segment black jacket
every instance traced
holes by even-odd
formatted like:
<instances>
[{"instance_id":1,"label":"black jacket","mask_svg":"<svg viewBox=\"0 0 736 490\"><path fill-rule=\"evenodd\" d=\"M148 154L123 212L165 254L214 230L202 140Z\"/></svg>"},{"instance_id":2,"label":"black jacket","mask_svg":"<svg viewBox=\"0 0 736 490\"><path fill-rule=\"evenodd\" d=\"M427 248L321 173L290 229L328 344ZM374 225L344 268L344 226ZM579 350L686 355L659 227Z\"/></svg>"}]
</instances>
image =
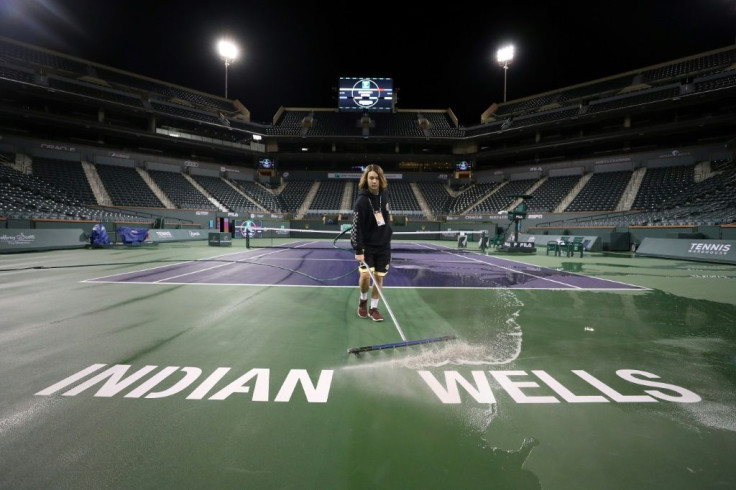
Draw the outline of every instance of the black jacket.
<instances>
[{"instance_id":1,"label":"black jacket","mask_svg":"<svg viewBox=\"0 0 736 490\"><path fill-rule=\"evenodd\" d=\"M354 208L351 233L351 244L356 254L363 254L366 248L378 249L390 246L392 231L390 224L389 197L386 189L375 196L368 189L362 189L359 194L354 204ZM380 209L382 213L385 225L378 226L373 213Z\"/></svg>"}]
</instances>

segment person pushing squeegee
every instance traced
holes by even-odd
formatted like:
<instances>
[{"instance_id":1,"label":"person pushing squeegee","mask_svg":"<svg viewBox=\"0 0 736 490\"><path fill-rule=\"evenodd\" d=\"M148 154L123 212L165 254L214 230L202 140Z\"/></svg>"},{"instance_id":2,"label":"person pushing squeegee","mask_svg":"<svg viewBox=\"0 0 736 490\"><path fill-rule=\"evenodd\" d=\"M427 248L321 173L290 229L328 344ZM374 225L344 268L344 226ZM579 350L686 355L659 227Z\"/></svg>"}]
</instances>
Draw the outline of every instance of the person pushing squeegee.
<instances>
[{"instance_id":1,"label":"person pushing squeegee","mask_svg":"<svg viewBox=\"0 0 736 490\"><path fill-rule=\"evenodd\" d=\"M456 336L452 335L437 337L414 340L408 340L395 317L382 291L382 287L376 287L378 293L385 306L387 311L397 330L402 340L401 342L365 346L361 347L349 348L347 352L359 356L360 353L386 349L396 348L429 343L455 340ZM367 264L361 263L361 271L367 271L373 285L377 285L376 279Z\"/></svg>"},{"instance_id":2,"label":"person pushing squeegee","mask_svg":"<svg viewBox=\"0 0 736 490\"><path fill-rule=\"evenodd\" d=\"M357 312L359 317L379 322L384 320L377 307L379 299L382 299L403 342L361 347L349 349L349 353L357 354L361 352L448 340L452 338L446 337L413 341L407 340L382 292L383 280L389 269L391 258L391 215L389 209L388 183L382 168L374 163L366 166L358 184L358 196L354 202L352 225L350 231L351 245L355 253L355 258L360 265L359 269L360 275L359 282L360 300ZM369 299L371 281L373 288ZM372 271L373 267L375 271L375 276Z\"/></svg>"}]
</instances>

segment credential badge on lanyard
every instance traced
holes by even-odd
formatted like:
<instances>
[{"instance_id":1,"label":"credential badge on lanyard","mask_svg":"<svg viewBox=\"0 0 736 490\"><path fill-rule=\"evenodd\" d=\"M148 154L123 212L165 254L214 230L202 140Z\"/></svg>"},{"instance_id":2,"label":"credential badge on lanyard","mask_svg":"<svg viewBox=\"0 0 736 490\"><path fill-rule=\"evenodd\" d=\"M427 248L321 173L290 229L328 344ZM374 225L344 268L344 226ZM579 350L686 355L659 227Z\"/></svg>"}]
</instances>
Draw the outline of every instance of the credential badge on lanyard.
<instances>
[{"instance_id":1,"label":"credential badge on lanyard","mask_svg":"<svg viewBox=\"0 0 736 490\"><path fill-rule=\"evenodd\" d=\"M385 225L385 221L383 217L381 209L382 205L382 198L379 194L379 208L377 211L373 206L373 205L372 201L369 196L369 202L373 211L374 216L379 227Z\"/></svg>"}]
</instances>

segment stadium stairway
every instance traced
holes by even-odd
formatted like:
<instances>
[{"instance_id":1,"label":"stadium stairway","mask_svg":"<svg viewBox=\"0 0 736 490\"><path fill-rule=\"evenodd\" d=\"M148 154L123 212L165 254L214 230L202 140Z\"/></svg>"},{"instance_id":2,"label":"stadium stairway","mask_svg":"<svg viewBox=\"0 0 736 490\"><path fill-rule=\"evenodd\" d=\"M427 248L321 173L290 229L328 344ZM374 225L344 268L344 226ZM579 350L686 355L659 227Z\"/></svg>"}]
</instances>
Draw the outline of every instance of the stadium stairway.
<instances>
[{"instance_id":1,"label":"stadium stairway","mask_svg":"<svg viewBox=\"0 0 736 490\"><path fill-rule=\"evenodd\" d=\"M231 181L227 179L222 179L225 183L232 187L234 191L241 195L249 201L256 207L261 210L265 212L269 212L269 210L255 200ZM258 185L262 185L261 183L255 182ZM268 192L272 192L269 189ZM266 190L268 189L263 188Z\"/></svg>"},{"instance_id":2,"label":"stadium stairway","mask_svg":"<svg viewBox=\"0 0 736 490\"><path fill-rule=\"evenodd\" d=\"M320 181L315 181L311 187L309 191L297 213L296 219L302 219L307 214L316 195L319 189L320 185Z\"/></svg>"},{"instance_id":3,"label":"stadium stairway","mask_svg":"<svg viewBox=\"0 0 736 490\"><path fill-rule=\"evenodd\" d=\"M592 176L592 173L588 173L583 175L579 181L564 199L560 203L554 211L556 213L562 213L567 207L575 198L579 193L585 186Z\"/></svg>"},{"instance_id":4,"label":"stadium stairway","mask_svg":"<svg viewBox=\"0 0 736 490\"><path fill-rule=\"evenodd\" d=\"M343 210L351 210L352 212L353 206L352 197L356 183L351 181L346 182L340 209Z\"/></svg>"},{"instance_id":5,"label":"stadium stairway","mask_svg":"<svg viewBox=\"0 0 736 490\"><path fill-rule=\"evenodd\" d=\"M203 187L194 179L189 175L185 173L181 174L202 194L214 205L222 212L228 212L229 210L221 203L216 199Z\"/></svg>"},{"instance_id":6,"label":"stadium stairway","mask_svg":"<svg viewBox=\"0 0 736 490\"><path fill-rule=\"evenodd\" d=\"M416 183L411 183L410 186L420 206L422 212L426 218L434 221L435 217L425 199L421 191Z\"/></svg>"},{"instance_id":7,"label":"stadium stairway","mask_svg":"<svg viewBox=\"0 0 736 490\"><path fill-rule=\"evenodd\" d=\"M647 169L643 167L633 172L632 176L627 187L624 191L620 200L615 210L618 211L629 211L633 204L637 195Z\"/></svg>"},{"instance_id":8,"label":"stadium stairway","mask_svg":"<svg viewBox=\"0 0 736 490\"><path fill-rule=\"evenodd\" d=\"M99 205L112 206L112 200L107 191L99 175L95 166L91 162L82 161L81 163L85 176L86 176L96 200Z\"/></svg>"},{"instance_id":9,"label":"stadium stairway","mask_svg":"<svg viewBox=\"0 0 736 490\"><path fill-rule=\"evenodd\" d=\"M168 209L175 209L176 206L171 200L153 180L149 173L144 169L140 167L136 167L136 170L143 180L148 186L154 194L164 205Z\"/></svg>"}]
</instances>

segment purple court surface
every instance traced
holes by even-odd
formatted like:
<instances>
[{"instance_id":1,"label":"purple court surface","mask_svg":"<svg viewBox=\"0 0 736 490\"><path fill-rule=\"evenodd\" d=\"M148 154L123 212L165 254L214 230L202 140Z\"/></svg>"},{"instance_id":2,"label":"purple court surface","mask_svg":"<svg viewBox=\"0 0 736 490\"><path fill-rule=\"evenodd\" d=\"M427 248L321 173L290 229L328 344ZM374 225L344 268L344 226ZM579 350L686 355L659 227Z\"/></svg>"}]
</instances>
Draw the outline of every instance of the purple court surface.
<instances>
[{"instance_id":1,"label":"purple court surface","mask_svg":"<svg viewBox=\"0 0 736 490\"><path fill-rule=\"evenodd\" d=\"M357 279L357 265L350 251L332 248L307 248L296 241L285 248L252 249L224 254L200 260L174 263L168 265L92 279L88 282L109 282L147 284L197 284L220 285L297 286L355 287ZM642 290L647 288L528 264L512 259L424 244L400 248L392 252L391 269L384 282L384 287L439 288L484 288L590 290Z\"/></svg>"}]
</instances>

